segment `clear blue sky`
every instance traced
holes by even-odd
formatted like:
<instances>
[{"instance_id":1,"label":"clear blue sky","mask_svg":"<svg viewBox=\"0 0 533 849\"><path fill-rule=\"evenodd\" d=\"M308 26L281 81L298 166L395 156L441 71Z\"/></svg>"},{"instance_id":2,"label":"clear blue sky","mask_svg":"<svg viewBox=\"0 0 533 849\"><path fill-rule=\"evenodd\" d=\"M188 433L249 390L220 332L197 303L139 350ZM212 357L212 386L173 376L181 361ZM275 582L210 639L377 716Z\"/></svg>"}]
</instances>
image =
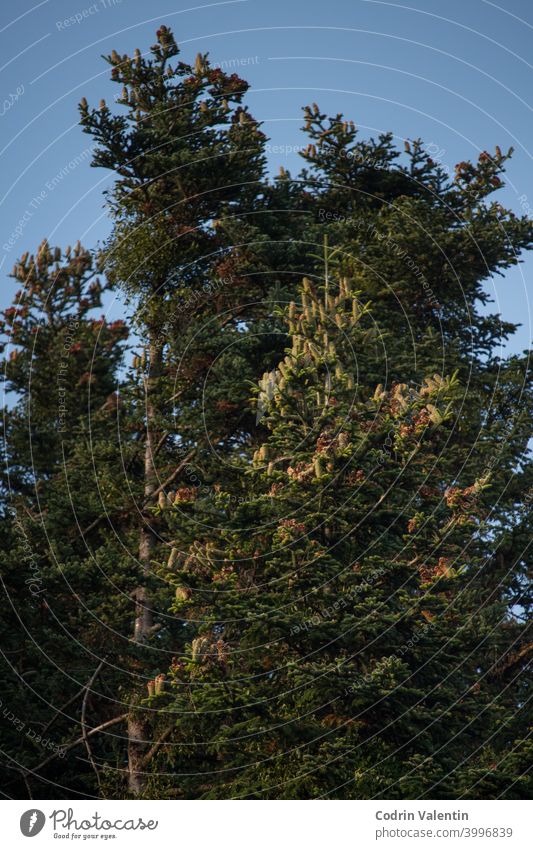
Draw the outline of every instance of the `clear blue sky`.
<instances>
[{"instance_id":1,"label":"clear blue sky","mask_svg":"<svg viewBox=\"0 0 533 849\"><path fill-rule=\"evenodd\" d=\"M203 4L194 0L2 0L0 15L2 102L0 109L1 188L0 305L9 302L16 288L6 275L16 257L46 236L53 244L65 245L78 239L91 248L109 232L101 193L111 179L108 173L90 168L87 149L92 141L77 126L77 101L85 95L91 103L117 94L100 55L111 51L130 52L136 45L144 51L153 43L155 29L162 23L172 26L186 60L208 50L214 62L234 64L237 72L252 83L248 104L272 140L284 152L269 152L273 171L281 164L295 172L299 169L298 154L290 150L301 144L301 105L315 101L327 112L342 112L368 134L391 129L401 144L404 138L422 137L442 163L449 167L496 145L516 148L502 201L516 210L533 211L532 112L533 10L530 0L412 0L412 4L377 0L242 0ZM487 283L504 318L524 324L511 349L521 350L531 343L532 257L508 275ZM8 245L18 225L21 235Z\"/></svg>"}]
</instances>

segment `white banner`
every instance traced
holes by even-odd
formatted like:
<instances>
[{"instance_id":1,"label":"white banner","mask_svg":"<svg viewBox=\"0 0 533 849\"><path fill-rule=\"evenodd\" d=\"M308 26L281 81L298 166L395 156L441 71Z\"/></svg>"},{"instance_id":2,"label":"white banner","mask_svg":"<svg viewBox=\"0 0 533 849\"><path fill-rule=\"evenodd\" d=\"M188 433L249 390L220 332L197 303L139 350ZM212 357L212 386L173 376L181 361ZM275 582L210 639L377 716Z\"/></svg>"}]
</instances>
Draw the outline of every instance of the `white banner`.
<instances>
[{"instance_id":1,"label":"white banner","mask_svg":"<svg viewBox=\"0 0 533 849\"><path fill-rule=\"evenodd\" d=\"M2 811L2 844L7 848L32 845L36 848L68 844L127 847L131 846L184 847L188 849L333 849L365 849L369 847L408 847L412 849L432 849L461 846L524 849L533 847L531 820L533 805L525 801L392 801L212 801L70 801L38 800L33 807L26 801L4 801Z\"/></svg>"}]
</instances>

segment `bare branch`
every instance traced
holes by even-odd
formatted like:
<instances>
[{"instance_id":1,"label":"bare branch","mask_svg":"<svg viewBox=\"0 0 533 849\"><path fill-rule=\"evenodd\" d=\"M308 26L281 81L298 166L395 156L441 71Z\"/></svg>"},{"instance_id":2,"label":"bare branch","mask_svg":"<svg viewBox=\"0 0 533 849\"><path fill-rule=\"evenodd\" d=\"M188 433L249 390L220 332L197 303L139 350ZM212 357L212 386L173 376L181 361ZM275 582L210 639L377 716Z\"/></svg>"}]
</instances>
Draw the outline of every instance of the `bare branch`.
<instances>
[{"instance_id":1,"label":"bare branch","mask_svg":"<svg viewBox=\"0 0 533 849\"><path fill-rule=\"evenodd\" d=\"M57 719L60 714L64 714L62 712L84 692L85 687L84 685L81 689L76 692L74 696L73 696L59 708L56 711L54 715L44 727L42 733L44 734L51 726Z\"/></svg>"},{"instance_id":2,"label":"bare branch","mask_svg":"<svg viewBox=\"0 0 533 849\"><path fill-rule=\"evenodd\" d=\"M29 798L29 799L33 800L33 796L32 794L30 785L28 781L26 773L25 775L24 773L23 778L28 792Z\"/></svg>"},{"instance_id":3,"label":"bare branch","mask_svg":"<svg viewBox=\"0 0 533 849\"><path fill-rule=\"evenodd\" d=\"M196 452L196 447L189 452L179 464L174 471L155 491L151 493L149 500L156 498L159 494L162 491L174 480L184 467L192 458ZM144 504L148 503L148 499L146 503Z\"/></svg>"},{"instance_id":4,"label":"bare branch","mask_svg":"<svg viewBox=\"0 0 533 849\"><path fill-rule=\"evenodd\" d=\"M505 672L510 668L525 660L529 655L533 654L533 641L520 645L515 652L509 651L503 656L503 658L500 663L493 668L490 673L491 677L502 675Z\"/></svg>"},{"instance_id":5,"label":"bare branch","mask_svg":"<svg viewBox=\"0 0 533 849\"><path fill-rule=\"evenodd\" d=\"M27 774L28 773L34 774L59 755L59 751L65 752L73 748L77 745L84 742L84 736L82 736L61 747L34 768L22 768L22 771ZM129 714L125 713L103 723L87 732L87 738L109 727L127 719Z\"/></svg>"},{"instance_id":6,"label":"bare branch","mask_svg":"<svg viewBox=\"0 0 533 849\"><path fill-rule=\"evenodd\" d=\"M153 454L155 457L164 444L166 440L170 434L170 431L165 431L162 435L154 449Z\"/></svg>"},{"instance_id":7,"label":"bare branch","mask_svg":"<svg viewBox=\"0 0 533 849\"><path fill-rule=\"evenodd\" d=\"M88 739L86 724L86 716L87 700L93 684L104 665L104 661L101 661L84 689L85 690L82 702L81 715L80 722L82 730L82 735L87 751L89 761L96 775L98 786L101 787L100 776L95 762L92 753Z\"/></svg>"},{"instance_id":8,"label":"bare branch","mask_svg":"<svg viewBox=\"0 0 533 849\"><path fill-rule=\"evenodd\" d=\"M144 769L149 763L154 756L170 735L172 733L173 727L169 727L169 728L165 730L161 736L154 744L142 759L141 766Z\"/></svg>"}]
</instances>

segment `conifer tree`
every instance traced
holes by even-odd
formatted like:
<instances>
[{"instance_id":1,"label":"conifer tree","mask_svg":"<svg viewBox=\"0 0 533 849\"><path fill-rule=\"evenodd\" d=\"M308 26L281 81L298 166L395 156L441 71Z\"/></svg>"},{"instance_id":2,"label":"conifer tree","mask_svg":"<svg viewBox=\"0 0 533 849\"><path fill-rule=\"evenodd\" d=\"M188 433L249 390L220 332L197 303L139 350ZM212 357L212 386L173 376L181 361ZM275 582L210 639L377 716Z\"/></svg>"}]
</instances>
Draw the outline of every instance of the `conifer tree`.
<instances>
[{"instance_id":1,"label":"conifer tree","mask_svg":"<svg viewBox=\"0 0 533 849\"><path fill-rule=\"evenodd\" d=\"M8 400L3 411L2 530L1 568L3 597L2 638L3 700L2 746L5 788L8 795L38 797L84 795L94 792L94 774L89 762L65 747L83 734L83 723L90 728L114 719L121 654L127 654L120 638L131 610L126 588L132 567L109 549L105 559L97 543L94 552L87 547L96 540L84 531L102 515L101 495L94 483L105 471L102 454L93 447L101 441L108 446L110 425L116 415L116 383L128 329L123 321L109 322L96 313L108 284L97 276L93 255L79 244L63 251L44 242L33 255L25 253L12 271L21 288L2 317L2 363ZM110 689L97 703L102 686ZM112 582L114 598L107 596ZM102 752L110 753L104 741Z\"/></svg>"},{"instance_id":2,"label":"conifer tree","mask_svg":"<svg viewBox=\"0 0 533 849\"><path fill-rule=\"evenodd\" d=\"M326 235L334 264L342 274L355 275L364 297L372 300L384 353L377 370L368 376L369 385L410 379L419 385L427 374L456 372L463 389L464 416L449 438L448 449L451 477L464 488L475 478L491 473L490 510L494 536L487 552L487 573L495 584L497 573L502 598L514 614L508 628L508 647L515 643L513 654L527 664L531 649L525 625L531 613L530 495L533 482L533 467L529 446L533 423L533 389L529 350L506 356L505 348L518 327L490 311L492 279L519 263L521 254L533 245L533 225L530 219L503 206L494 195L505 187L505 170L513 153L495 146L494 152L481 151L476 162L461 161L452 169L432 159L429 147L419 139L405 142L405 151L397 150L390 132L365 140L353 123L338 115L329 118L315 103L305 108L305 128L311 142L303 154L308 167L298 177L311 199L307 207L312 215L306 238L320 245ZM316 275L321 276L320 260L314 258Z\"/></svg>"},{"instance_id":3,"label":"conifer tree","mask_svg":"<svg viewBox=\"0 0 533 849\"><path fill-rule=\"evenodd\" d=\"M504 358L500 348L517 327L487 312L486 281L512 267L532 244L533 224L492 200L512 151L481 152L477 162L460 162L451 178L417 139L398 152L389 133L366 141L341 114L329 119L316 104L305 108L306 168L294 179L283 169L272 183L264 178L264 134L243 103L248 83L211 66L207 53L183 63L171 31L163 25L149 54L108 55L112 79L122 87L117 109L80 102L81 124L97 143L93 163L117 177L106 198L114 229L97 262L105 282L97 280L94 258L80 244L63 252L44 243L13 270L22 287L0 329L10 344L3 362L9 401L4 410L1 535L4 685L3 761L8 795L180 798L513 798L530 796L531 710L526 672L530 662L532 465L528 448L533 416L533 387L528 353ZM122 289L132 321L109 322L92 314L111 285ZM124 339L133 335L134 359L123 368Z\"/></svg>"},{"instance_id":4,"label":"conifer tree","mask_svg":"<svg viewBox=\"0 0 533 849\"><path fill-rule=\"evenodd\" d=\"M216 442L231 437L231 428L220 428L225 410L204 408L213 422L199 442L198 397L202 381L213 360L213 339L220 324L231 320L242 284L237 252L217 234L217 220L223 215L233 219L254 203L264 166L263 149L264 135L241 101L249 86L235 74L229 75L210 66L207 55L198 54L194 66L177 60L179 51L171 31L162 25L149 55L120 55L114 50L108 57L112 79L124 88L117 102L123 111L114 115L103 100L98 109L90 109L85 99L80 104L82 125L98 144L92 165L113 170L118 177L108 197L115 228L105 253L105 267L112 281L121 286L134 303L135 318L145 355L140 371L144 392L145 440L144 478L138 558L145 576L134 592L137 606L133 636L138 645L147 644L160 623L154 621L154 600L149 597L148 586L158 543L164 540L164 531L154 524L152 510L203 444L216 434ZM215 321L199 335L200 324L192 320L199 311L186 309L206 283L212 286L222 277L230 288L230 307L222 321ZM143 767L150 741L146 738L144 712L132 710L129 722L129 791L138 796L143 790ZM193 407L196 420L192 426L187 408ZM207 311L217 314L211 298Z\"/></svg>"},{"instance_id":5,"label":"conifer tree","mask_svg":"<svg viewBox=\"0 0 533 849\"><path fill-rule=\"evenodd\" d=\"M505 774L509 756L525 760L524 742L514 743L505 705L494 698L490 678L493 652L499 652L509 612L484 574L488 525L483 501L490 484L489 475L472 479L467 487L455 487L445 445L461 417L458 377L427 376L420 387L403 382L369 391L357 382L357 370L372 367L375 334L369 308L347 278L334 285L327 279L323 287L304 281L300 302L289 306L288 317L292 346L278 368L262 377L258 402L271 434L255 456L244 504L233 506L222 489L207 504L190 506L186 497L174 508L176 527L184 528L183 515L191 515L190 546L176 548L165 568L176 589L175 612L187 621L191 645L170 667L166 689L159 676L148 688L148 703L159 709L159 723L169 737L157 765L166 778L168 796L200 798L391 798L477 796L487 792L525 794L526 778Z\"/></svg>"}]
</instances>

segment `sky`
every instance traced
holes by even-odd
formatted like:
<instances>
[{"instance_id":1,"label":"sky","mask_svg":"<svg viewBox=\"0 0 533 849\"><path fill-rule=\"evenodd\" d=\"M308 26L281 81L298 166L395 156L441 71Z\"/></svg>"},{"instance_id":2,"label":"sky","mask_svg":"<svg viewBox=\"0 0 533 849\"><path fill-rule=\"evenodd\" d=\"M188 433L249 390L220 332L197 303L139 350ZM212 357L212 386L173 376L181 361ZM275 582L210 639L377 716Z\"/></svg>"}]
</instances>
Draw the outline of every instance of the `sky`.
<instances>
[{"instance_id":1,"label":"sky","mask_svg":"<svg viewBox=\"0 0 533 849\"><path fill-rule=\"evenodd\" d=\"M103 96L110 102L119 88L110 82L108 67L100 56L115 49L120 53L149 49L162 22L173 28L185 61L193 60L197 52L209 52L212 61L250 81L252 87L246 102L270 139L267 148L270 169L276 173L282 165L296 175L301 163L297 150L306 142L301 132L303 105L316 101L327 114L342 113L357 124L363 136L391 130L402 149L404 139L422 138L433 158L452 171L456 162L476 157L483 150L515 148L507 173L507 185L497 198L517 212L533 215L532 121L532 84L533 4L528 0L413 0L412 4L379 0L231 0L206 4L191 0L55 0L2 0L0 8L1 81L0 124L0 307L9 304L18 286L7 276L15 260L26 250L33 251L45 236L54 246L72 244L79 238L88 249L96 246L110 231L102 192L112 184L112 173L90 167L90 139L78 125L77 104L83 95L95 106ZM523 324L508 349L520 352L532 342L533 255L504 276L487 281L486 288L496 302L491 308L506 320ZM115 302L108 307L114 318L121 307Z\"/></svg>"}]
</instances>

